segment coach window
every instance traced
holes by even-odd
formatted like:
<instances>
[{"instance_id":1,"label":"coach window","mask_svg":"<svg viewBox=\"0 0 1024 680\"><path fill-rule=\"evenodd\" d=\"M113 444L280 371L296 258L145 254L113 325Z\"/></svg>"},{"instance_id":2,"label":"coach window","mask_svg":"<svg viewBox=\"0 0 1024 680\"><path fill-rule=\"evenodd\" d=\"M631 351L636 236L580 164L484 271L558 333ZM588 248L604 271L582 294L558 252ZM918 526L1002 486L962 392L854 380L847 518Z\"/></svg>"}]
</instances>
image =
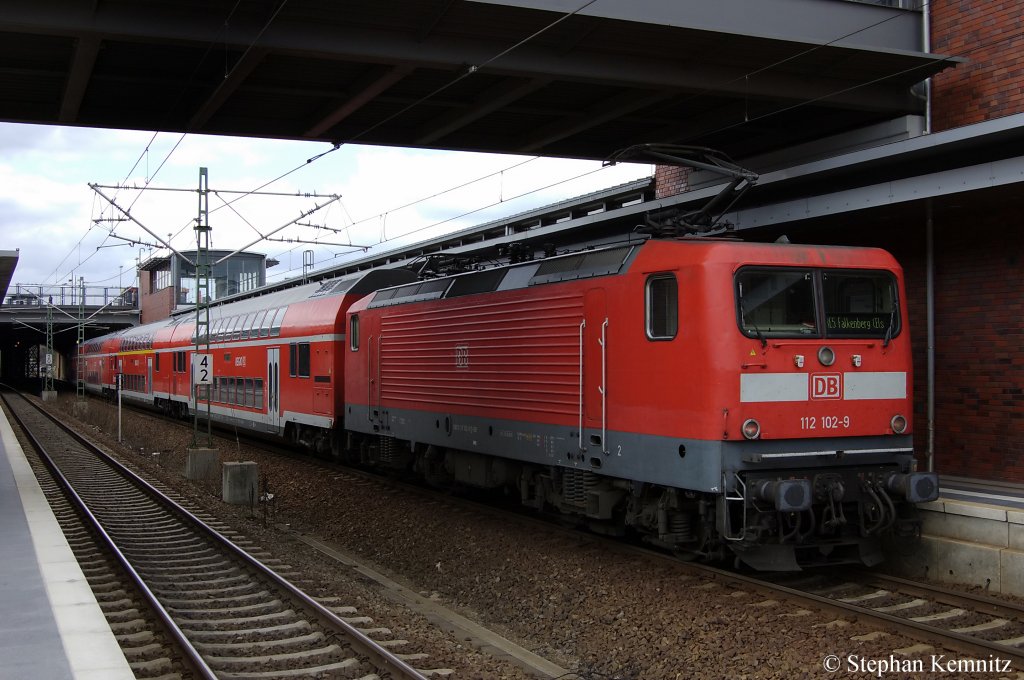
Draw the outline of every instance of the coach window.
<instances>
[{"instance_id":1,"label":"coach window","mask_svg":"<svg viewBox=\"0 0 1024 680\"><path fill-rule=\"evenodd\" d=\"M255 324L256 314L254 313L246 316L242 334L242 339L248 339L251 337L256 337L256 332L252 331Z\"/></svg>"},{"instance_id":2,"label":"coach window","mask_svg":"<svg viewBox=\"0 0 1024 680\"><path fill-rule=\"evenodd\" d=\"M280 335L281 328L287 308L283 307L276 310L273 321L271 325L270 332L271 337L275 337Z\"/></svg>"},{"instance_id":3,"label":"coach window","mask_svg":"<svg viewBox=\"0 0 1024 680\"><path fill-rule=\"evenodd\" d=\"M154 370L158 372L160 371L160 354L158 353L154 353Z\"/></svg>"},{"instance_id":4,"label":"coach window","mask_svg":"<svg viewBox=\"0 0 1024 680\"><path fill-rule=\"evenodd\" d=\"M274 314L276 310L271 309L266 312L265 318L261 321L260 328L259 337L269 337L270 328Z\"/></svg>"},{"instance_id":5,"label":"coach window","mask_svg":"<svg viewBox=\"0 0 1024 680\"><path fill-rule=\"evenodd\" d=\"M350 347L352 351L357 351L359 348L359 315L352 315L350 323Z\"/></svg>"},{"instance_id":6,"label":"coach window","mask_svg":"<svg viewBox=\"0 0 1024 680\"><path fill-rule=\"evenodd\" d=\"M308 378L310 375L310 343L291 343L289 346L289 377L304 377Z\"/></svg>"},{"instance_id":7,"label":"coach window","mask_svg":"<svg viewBox=\"0 0 1024 680\"><path fill-rule=\"evenodd\" d=\"M678 286L674 274L654 274L647 279L646 290L646 329L647 337L652 340L671 340L676 336L678 328Z\"/></svg>"},{"instance_id":8,"label":"coach window","mask_svg":"<svg viewBox=\"0 0 1024 680\"><path fill-rule=\"evenodd\" d=\"M251 338L257 338L260 334L260 330L267 315L267 310L262 310L257 313L254 321L250 335Z\"/></svg>"}]
</instances>

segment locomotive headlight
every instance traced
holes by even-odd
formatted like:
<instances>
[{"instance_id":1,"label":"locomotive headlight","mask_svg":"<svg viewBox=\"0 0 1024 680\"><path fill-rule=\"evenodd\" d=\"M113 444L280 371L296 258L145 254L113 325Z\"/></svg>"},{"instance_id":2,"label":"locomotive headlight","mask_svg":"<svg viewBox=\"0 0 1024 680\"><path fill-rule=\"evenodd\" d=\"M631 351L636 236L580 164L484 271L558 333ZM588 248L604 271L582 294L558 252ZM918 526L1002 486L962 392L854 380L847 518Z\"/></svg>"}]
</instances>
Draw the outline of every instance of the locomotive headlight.
<instances>
[{"instance_id":1,"label":"locomotive headlight","mask_svg":"<svg viewBox=\"0 0 1024 680\"><path fill-rule=\"evenodd\" d=\"M747 419L742 426L742 432L745 438L752 440L758 439L761 432L760 424L754 419Z\"/></svg>"},{"instance_id":2,"label":"locomotive headlight","mask_svg":"<svg viewBox=\"0 0 1024 680\"><path fill-rule=\"evenodd\" d=\"M905 432L908 424L907 419L903 416L898 414L893 416L890 422L891 429L896 434L901 434Z\"/></svg>"},{"instance_id":3,"label":"locomotive headlight","mask_svg":"<svg viewBox=\"0 0 1024 680\"><path fill-rule=\"evenodd\" d=\"M824 366L831 366L835 361L836 356L833 350L829 346L824 346L819 349L817 354L819 362Z\"/></svg>"}]
</instances>

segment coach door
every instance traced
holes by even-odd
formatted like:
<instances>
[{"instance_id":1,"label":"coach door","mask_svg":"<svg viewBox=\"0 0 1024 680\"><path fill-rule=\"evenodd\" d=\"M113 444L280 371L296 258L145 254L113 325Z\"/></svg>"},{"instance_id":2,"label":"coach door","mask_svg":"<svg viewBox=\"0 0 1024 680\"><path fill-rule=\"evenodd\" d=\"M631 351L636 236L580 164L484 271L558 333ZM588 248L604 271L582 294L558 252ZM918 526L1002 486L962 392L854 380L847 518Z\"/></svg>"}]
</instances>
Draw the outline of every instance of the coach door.
<instances>
[{"instance_id":1,"label":"coach door","mask_svg":"<svg viewBox=\"0 0 1024 680\"><path fill-rule=\"evenodd\" d=\"M604 451L606 446L607 391L606 387L607 373L607 348L608 320L605 293L604 289L594 289L586 292L584 318L580 328L581 370L580 396L581 402L581 448Z\"/></svg>"},{"instance_id":2,"label":"coach door","mask_svg":"<svg viewBox=\"0 0 1024 680\"><path fill-rule=\"evenodd\" d=\"M269 423L274 429L279 429L281 425L280 400L280 348L275 347L273 348L268 348L267 363L267 385L266 394Z\"/></svg>"}]
</instances>

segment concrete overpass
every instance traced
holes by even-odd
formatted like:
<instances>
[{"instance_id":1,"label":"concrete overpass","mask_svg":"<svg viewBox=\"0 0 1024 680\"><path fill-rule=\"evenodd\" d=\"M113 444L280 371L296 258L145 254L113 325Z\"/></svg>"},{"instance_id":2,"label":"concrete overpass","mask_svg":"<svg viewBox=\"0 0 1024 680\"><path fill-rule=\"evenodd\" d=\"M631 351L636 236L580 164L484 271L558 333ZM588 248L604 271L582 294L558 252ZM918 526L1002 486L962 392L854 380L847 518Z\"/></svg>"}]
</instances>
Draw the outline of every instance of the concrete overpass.
<instances>
[{"instance_id":1,"label":"concrete overpass","mask_svg":"<svg viewBox=\"0 0 1024 680\"><path fill-rule=\"evenodd\" d=\"M113 331L137 325L139 320L138 297L135 288L83 287L70 284L22 286L16 284L8 287L0 305L0 378L7 380L18 380L33 373L38 364L38 348L46 344L47 325L52 323L54 349L65 359L76 352L79 325L83 325L85 338L89 339ZM58 379L75 379L65 373L65 361L58 363ZM10 259L0 254L0 278Z\"/></svg>"}]
</instances>

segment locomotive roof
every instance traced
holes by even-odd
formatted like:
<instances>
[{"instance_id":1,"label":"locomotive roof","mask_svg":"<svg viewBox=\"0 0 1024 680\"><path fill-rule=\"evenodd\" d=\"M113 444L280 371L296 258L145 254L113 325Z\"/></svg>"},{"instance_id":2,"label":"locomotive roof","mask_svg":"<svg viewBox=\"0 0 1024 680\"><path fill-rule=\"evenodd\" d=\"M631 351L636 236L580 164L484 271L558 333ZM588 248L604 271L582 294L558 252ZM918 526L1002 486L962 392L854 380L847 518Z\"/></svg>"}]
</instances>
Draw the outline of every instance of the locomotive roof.
<instances>
[{"instance_id":1,"label":"locomotive roof","mask_svg":"<svg viewBox=\"0 0 1024 680\"><path fill-rule=\"evenodd\" d=\"M702 238L649 239L588 250L428 280L378 290L366 308L374 308L481 293L525 288L536 285L618 274L626 268L640 249L650 244L672 244L689 248L699 248L704 262L742 262L755 259L777 266L821 266L827 263L834 266L886 266L896 264L889 253L877 248L780 243L763 243L736 241L732 239L701 237Z\"/></svg>"},{"instance_id":2,"label":"locomotive roof","mask_svg":"<svg viewBox=\"0 0 1024 680\"><path fill-rule=\"evenodd\" d=\"M402 285L377 291L367 308L373 308L443 298L450 298L479 293L522 288L534 285L616 274L620 272L642 241L638 243L601 248L546 258L542 260L525 262Z\"/></svg>"}]
</instances>

